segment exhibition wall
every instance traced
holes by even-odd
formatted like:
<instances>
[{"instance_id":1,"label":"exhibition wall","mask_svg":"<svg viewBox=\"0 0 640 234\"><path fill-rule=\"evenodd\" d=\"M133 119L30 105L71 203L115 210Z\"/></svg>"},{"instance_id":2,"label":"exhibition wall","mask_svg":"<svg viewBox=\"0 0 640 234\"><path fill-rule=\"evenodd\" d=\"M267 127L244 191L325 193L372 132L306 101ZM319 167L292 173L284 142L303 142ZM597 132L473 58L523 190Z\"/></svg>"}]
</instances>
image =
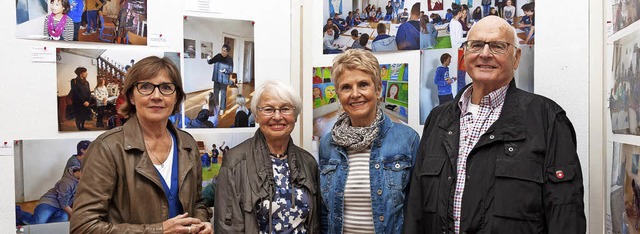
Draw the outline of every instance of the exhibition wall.
<instances>
[{"instance_id":1,"label":"exhibition wall","mask_svg":"<svg viewBox=\"0 0 640 234\"><path fill-rule=\"evenodd\" d=\"M296 87L303 99L304 107L292 136L295 142L311 152L315 151L313 140L313 104L312 87L313 67L331 67L334 55L323 55L320 45L321 30L326 14L325 8L331 1L300 0L286 1L278 3L246 0L224 1L225 6L216 12L191 11L184 8L194 1L148 1L148 46L122 45L83 42L79 43L15 39L15 16L13 11L0 17L4 22L0 27L7 34L0 39L0 47L4 52L0 59L0 67L3 73L0 77L0 142L19 140L52 139L93 139L102 131L82 132L59 132L57 117L57 72L55 62L32 62L32 49L78 48L89 49L123 49L135 51L174 52L184 52L183 39L189 37L196 40L205 40L209 35L204 32L187 35L184 21L191 17L255 21L253 35L237 35L241 37L252 37L255 44L255 83L257 88L264 80L277 79ZM585 205L588 220L605 218L592 216L588 209L602 209L603 203L590 203L591 179L590 166L601 166L603 154L589 151L593 144L590 134L594 122L605 121L590 112L592 98L605 99L600 96L592 97L590 87L600 84L602 74L593 74L589 67L597 58L589 57L593 48L590 32L592 28L589 12L597 0L591 0L589 4L579 0L563 1L537 1L536 14L538 21L533 62L534 66L525 68L533 71L520 71L535 74L535 85L534 92L552 99L565 109L576 130L578 150L584 177ZM420 88L421 58L424 54L419 50L376 54L381 64L408 63L408 118L406 123L421 134L420 97ZM0 193L0 228L1 232L13 230L15 223L15 194L13 189L2 189ZM14 188L14 156L0 155L0 188ZM186 61L181 60L184 75L190 67L202 72L201 83L194 84L189 90L198 90L206 87L212 76L202 60ZM209 134L231 134L239 131L243 134L252 134L256 128L236 129L223 128L219 129L187 129L193 134L202 138L208 144L222 140L203 137ZM221 45L217 31L211 40L215 54ZM0 5L7 9L15 8L14 1L3 1ZM620 141L634 143L640 140L623 136ZM588 226L595 233L600 233L603 226ZM352 1L344 0L345 5L353 5ZM198 26L190 29L197 31L203 27ZM567 16L567 9L571 9L571 16ZM562 16L562 25L557 21Z\"/></svg>"}]
</instances>

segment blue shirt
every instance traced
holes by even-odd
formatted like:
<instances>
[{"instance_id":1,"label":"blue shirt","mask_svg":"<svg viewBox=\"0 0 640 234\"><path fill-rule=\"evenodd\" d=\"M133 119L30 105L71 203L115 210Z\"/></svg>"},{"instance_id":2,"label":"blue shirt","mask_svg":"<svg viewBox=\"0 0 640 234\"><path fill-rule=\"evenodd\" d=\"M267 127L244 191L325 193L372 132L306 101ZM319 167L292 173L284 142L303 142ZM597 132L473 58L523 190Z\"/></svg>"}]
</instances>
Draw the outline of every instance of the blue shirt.
<instances>
[{"instance_id":1,"label":"blue shirt","mask_svg":"<svg viewBox=\"0 0 640 234\"><path fill-rule=\"evenodd\" d=\"M372 142L370 157L371 200L375 233L402 233L406 197L409 189L409 181L412 173L419 144L419 136L413 129L405 125L392 122L388 116L384 115L383 120L380 126L380 131L376 140ZM319 150L319 159L321 190L323 202L321 212L321 233L342 233L343 228L344 194L345 186L349 168L349 164L345 148L338 145L334 142L330 132L321 138Z\"/></svg>"},{"instance_id":2,"label":"blue shirt","mask_svg":"<svg viewBox=\"0 0 640 234\"><path fill-rule=\"evenodd\" d=\"M449 73L449 67L439 66L436 70L435 79L434 77L434 82L437 86L438 90L438 95L445 95L452 94L451 85L446 82L445 78L450 78Z\"/></svg>"},{"instance_id":3,"label":"blue shirt","mask_svg":"<svg viewBox=\"0 0 640 234\"><path fill-rule=\"evenodd\" d=\"M400 25L396 34L396 40L397 46L399 50L416 50L420 48L420 40L419 21L411 20L407 22Z\"/></svg>"}]
</instances>

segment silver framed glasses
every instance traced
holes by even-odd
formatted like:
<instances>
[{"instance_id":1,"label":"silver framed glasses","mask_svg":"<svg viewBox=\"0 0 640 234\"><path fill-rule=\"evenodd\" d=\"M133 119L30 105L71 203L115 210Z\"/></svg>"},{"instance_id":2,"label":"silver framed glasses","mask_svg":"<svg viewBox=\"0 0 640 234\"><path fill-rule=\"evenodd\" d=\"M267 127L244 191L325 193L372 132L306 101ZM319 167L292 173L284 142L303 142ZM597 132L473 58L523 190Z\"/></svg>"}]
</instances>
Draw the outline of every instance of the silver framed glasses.
<instances>
[{"instance_id":1,"label":"silver framed glasses","mask_svg":"<svg viewBox=\"0 0 640 234\"><path fill-rule=\"evenodd\" d=\"M276 111L279 111L281 115L292 115L295 111L296 108L295 107L283 106L285 107L275 108L270 106L267 106L263 107L259 107L257 108L259 112L266 116L271 116L275 115Z\"/></svg>"},{"instance_id":2,"label":"silver framed glasses","mask_svg":"<svg viewBox=\"0 0 640 234\"><path fill-rule=\"evenodd\" d=\"M487 44L489 45L489 49L492 54L503 54L507 52L510 46L511 46L517 49L518 48L514 45L510 43L501 41L491 41L487 42L479 40L470 40L463 43L463 46L467 52L478 53L482 51Z\"/></svg>"},{"instance_id":3,"label":"silver framed glasses","mask_svg":"<svg viewBox=\"0 0 640 234\"><path fill-rule=\"evenodd\" d=\"M147 82L136 82L135 86L138 92L142 95L147 96L152 94L155 90L157 88L162 95L170 95L176 92L176 85L172 83L167 82L159 84L154 84Z\"/></svg>"}]
</instances>

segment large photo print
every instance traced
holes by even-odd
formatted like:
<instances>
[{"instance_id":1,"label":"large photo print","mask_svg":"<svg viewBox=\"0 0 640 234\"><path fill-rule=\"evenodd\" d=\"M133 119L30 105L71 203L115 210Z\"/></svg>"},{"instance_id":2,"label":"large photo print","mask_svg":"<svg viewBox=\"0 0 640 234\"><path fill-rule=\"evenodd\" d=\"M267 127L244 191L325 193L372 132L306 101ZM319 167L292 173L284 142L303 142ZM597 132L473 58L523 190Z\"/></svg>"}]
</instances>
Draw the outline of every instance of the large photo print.
<instances>
[{"instance_id":1,"label":"large photo print","mask_svg":"<svg viewBox=\"0 0 640 234\"><path fill-rule=\"evenodd\" d=\"M143 45L147 45L147 0L42 0L38 1L30 0L16 0L16 37L26 39L73 41Z\"/></svg>"}]
</instances>

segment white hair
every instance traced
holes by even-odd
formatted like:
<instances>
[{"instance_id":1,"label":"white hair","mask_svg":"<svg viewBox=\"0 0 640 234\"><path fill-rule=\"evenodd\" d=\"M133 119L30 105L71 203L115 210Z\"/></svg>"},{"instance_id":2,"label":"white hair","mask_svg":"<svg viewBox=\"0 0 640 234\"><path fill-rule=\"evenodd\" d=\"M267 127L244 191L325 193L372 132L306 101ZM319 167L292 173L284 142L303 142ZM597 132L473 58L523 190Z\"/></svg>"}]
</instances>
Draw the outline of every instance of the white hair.
<instances>
[{"instance_id":1,"label":"white hair","mask_svg":"<svg viewBox=\"0 0 640 234\"><path fill-rule=\"evenodd\" d=\"M282 82L278 80L269 80L265 81L263 85L255 91L254 95L251 101L251 110L254 117L258 111L257 106L262 98L266 94L270 95L273 97L281 100L287 103L292 104L295 108L295 115L296 119L299 114L302 110L302 102L300 97L296 93L291 86Z\"/></svg>"}]
</instances>

